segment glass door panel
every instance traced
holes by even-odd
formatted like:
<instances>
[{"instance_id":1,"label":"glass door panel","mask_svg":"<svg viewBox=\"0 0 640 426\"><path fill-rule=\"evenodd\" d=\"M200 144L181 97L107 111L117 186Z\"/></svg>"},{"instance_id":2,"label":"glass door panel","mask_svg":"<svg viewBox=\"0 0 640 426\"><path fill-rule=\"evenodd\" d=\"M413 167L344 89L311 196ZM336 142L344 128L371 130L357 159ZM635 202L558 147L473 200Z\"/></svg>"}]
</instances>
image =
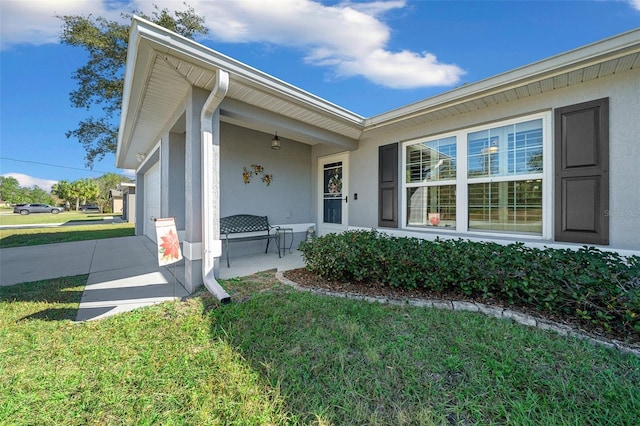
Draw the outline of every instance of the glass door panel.
<instances>
[{"instance_id":1,"label":"glass door panel","mask_svg":"<svg viewBox=\"0 0 640 426\"><path fill-rule=\"evenodd\" d=\"M323 170L324 193L323 196L323 222L331 224L342 224L342 199L343 173L342 162L329 163L324 165Z\"/></svg>"}]
</instances>

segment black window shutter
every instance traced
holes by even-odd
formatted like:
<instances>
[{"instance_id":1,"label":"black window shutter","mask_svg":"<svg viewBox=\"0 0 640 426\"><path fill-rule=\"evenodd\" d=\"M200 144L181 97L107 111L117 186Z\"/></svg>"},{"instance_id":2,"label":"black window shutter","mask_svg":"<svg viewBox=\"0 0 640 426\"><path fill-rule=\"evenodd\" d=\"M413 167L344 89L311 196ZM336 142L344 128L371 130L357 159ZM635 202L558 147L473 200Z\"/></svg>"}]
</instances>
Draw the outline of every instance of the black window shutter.
<instances>
[{"instance_id":1,"label":"black window shutter","mask_svg":"<svg viewBox=\"0 0 640 426\"><path fill-rule=\"evenodd\" d=\"M555 193L554 214L555 241L609 245L609 223L607 214L609 199L609 107L608 98L597 100L561 108L555 109Z\"/></svg>"},{"instance_id":2,"label":"black window shutter","mask_svg":"<svg viewBox=\"0 0 640 426\"><path fill-rule=\"evenodd\" d=\"M379 193L378 200L379 204L378 213L378 227L398 228L398 143L394 143L379 147Z\"/></svg>"}]
</instances>

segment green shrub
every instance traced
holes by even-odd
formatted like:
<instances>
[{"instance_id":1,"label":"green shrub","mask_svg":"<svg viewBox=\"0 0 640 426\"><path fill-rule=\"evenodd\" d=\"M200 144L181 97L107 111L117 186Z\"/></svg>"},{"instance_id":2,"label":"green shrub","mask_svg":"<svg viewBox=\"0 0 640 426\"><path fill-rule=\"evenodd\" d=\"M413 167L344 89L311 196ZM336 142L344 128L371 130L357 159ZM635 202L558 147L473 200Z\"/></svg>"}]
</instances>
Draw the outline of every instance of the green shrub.
<instances>
[{"instance_id":1,"label":"green shrub","mask_svg":"<svg viewBox=\"0 0 640 426\"><path fill-rule=\"evenodd\" d=\"M462 239L429 241L416 238L394 237L374 231L357 231L323 236L301 244L300 248L309 271L323 278L345 282L377 282L394 287L411 289L420 288L431 291L457 294L484 299L493 299L514 305L528 307L572 317L608 331L630 336L635 340L640 339L640 256L625 257L586 246L576 250L526 247L522 242L506 245L489 242L474 242Z\"/></svg>"}]
</instances>

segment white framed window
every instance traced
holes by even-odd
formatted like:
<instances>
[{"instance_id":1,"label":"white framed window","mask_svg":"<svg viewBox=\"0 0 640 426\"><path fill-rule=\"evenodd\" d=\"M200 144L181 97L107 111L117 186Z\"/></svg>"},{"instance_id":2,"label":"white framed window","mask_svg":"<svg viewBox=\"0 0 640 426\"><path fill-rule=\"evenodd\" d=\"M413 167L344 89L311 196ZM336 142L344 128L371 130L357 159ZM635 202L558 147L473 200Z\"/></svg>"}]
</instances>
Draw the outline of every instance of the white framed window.
<instances>
[{"instance_id":1,"label":"white framed window","mask_svg":"<svg viewBox=\"0 0 640 426\"><path fill-rule=\"evenodd\" d=\"M443 227L455 229L456 225L456 187L457 165L457 136L450 136L441 138L408 143L404 145L405 171L406 222L406 226L419 227Z\"/></svg>"},{"instance_id":2,"label":"white framed window","mask_svg":"<svg viewBox=\"0 0 640 426\"><path fill-rule=\"evenodd\" d=\"M461 130L455 132L417 140L408 141L402 144L402 163L405 173L402 184L402 219L404 228L448 230L465 233L516 234L534 238L549 238L551 233L551 181L552 177L551 116L546 112Z\"/></svg>"}]
</instances>

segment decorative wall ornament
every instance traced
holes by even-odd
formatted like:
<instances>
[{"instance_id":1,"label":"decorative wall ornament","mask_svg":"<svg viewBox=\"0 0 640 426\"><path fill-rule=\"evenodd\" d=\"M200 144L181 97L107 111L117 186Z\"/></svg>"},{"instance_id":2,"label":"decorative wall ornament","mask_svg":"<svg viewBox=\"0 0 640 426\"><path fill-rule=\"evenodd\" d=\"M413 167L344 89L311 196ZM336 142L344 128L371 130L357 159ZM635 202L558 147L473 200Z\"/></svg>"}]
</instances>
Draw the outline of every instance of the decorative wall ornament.
<instances>
[{"instance_id":1,"label":"decorative wall ornament","mask_svg":"<svg viewBox=\"0 0 640 426\"><path fill-rule=\"evenodd\" d=\"M342 171L340 167L330 178L329 181L327 188L328 193L334 194L341 193L342 191L342 177L341 179Z\"/></svg>"},{"instance_id":2,"label":"decorative wall ornament","mask_svg":"<svg viewBox=\"0 0 640 426\"><path fill-rule=\"evenodd\" d=\"M260 165L253 164L248 168L243 166L243 180L245 185L250 183L251 179L255 176L260 176L261 181L265 183L267 187L270 185L273 179L273 174L266 174L263 167Z\"/></svg>"}]
</instances>

